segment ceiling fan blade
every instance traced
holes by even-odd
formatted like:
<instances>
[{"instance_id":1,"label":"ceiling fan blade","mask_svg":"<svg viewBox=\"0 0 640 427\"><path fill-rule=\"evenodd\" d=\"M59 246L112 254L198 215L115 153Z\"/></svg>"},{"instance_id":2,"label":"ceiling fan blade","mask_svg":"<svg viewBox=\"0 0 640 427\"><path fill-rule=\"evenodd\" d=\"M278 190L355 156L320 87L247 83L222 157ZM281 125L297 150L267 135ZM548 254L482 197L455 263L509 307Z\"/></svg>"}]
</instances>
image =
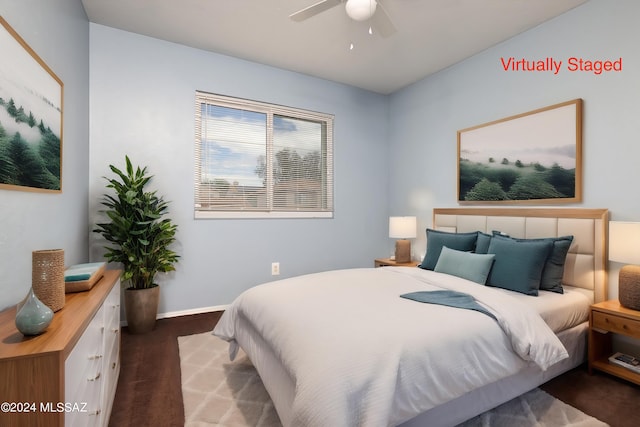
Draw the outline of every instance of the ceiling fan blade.
<instances>
[{"instance_id":1,"label":"ceiling fan blade","mask_svg":"<svg viewBox=\"0 0 640 427\"><path fill-rule=\"evenodd\" d=\"M377 6L376 11L372 18L372 24L375 30L383 37L388 37L393 34L397 31L389 16L383 6L382 2L379 0L377 0Z\"/></svg>"},{"instance_id":2,"label":"ceiling fan blade","mask_svg":"<svg viewBox=\"0 0 640 427\"><path fill-rule=\"evenodd\" d=\"M330 9L342 3L342 0L322 0L322 1L307 7L301 10L290 15L289 18L294 21L299 22L305 20L325 11Z\"/></svg>"}]
</instances>

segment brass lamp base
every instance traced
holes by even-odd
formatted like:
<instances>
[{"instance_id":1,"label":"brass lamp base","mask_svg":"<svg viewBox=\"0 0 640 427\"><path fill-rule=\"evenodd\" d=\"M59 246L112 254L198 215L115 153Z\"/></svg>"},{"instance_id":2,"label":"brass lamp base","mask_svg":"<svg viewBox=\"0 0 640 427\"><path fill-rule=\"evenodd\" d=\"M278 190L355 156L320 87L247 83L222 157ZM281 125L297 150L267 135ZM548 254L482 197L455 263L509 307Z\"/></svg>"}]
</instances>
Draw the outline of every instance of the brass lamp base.
<instances>
[{"instance_id":1,"label":"brass lamp base","mask_svg":"<svg viewBox=\"0 0 640 427\"><path fill-rule=\"evenodd\" d=\"M620 270L619 277L619 301L622 306L635 310L640 310L640 266L634 265L626 265Z\"/></svg>"},{"instance_id":2,"label":"brass lamp base","mask_svg":"<svg viewBox=\"0 0 640 427\"><path fill-rule=\"evenodd\" d=\"M398 263L407 263L411 261L411 242L406 239L396 240L395 255L395 261Z\"/></svg>"}]
</instances>

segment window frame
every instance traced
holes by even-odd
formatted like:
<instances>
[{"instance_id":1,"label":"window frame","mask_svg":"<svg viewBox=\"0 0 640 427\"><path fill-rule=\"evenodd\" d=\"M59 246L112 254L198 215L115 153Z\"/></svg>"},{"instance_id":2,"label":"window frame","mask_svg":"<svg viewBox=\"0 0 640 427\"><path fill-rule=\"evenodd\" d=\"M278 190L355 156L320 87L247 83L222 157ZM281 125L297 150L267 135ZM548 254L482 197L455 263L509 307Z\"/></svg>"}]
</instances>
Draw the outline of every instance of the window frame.
<instances>
[{"instance_id":1,"label":"window frame","mask_svg":"<svg viewBox=\"0 0 640 427\"><path fill-rule=\"evenodd\" d=\"M194 147L195 151L194 184L194 219L227 219L246 218L250 219L271 218L333 218L334 208L333 137L334 115L296 108L210 93L196 90L195 103L195 134ZM202 104L249 111L265 114L267 118L266 122L265 161L268 166L265 181L265 187L267 206L263 209L258 208L249 210L215 210L203 209L199 206L202 165L202 160L201 156L202 148L200 137L202 133ZM320 209L306 210L274 210L274 190L273 167L274 150L273 123L274 115L283 116L295 119L318 122L323 124L326 134L321 154L326 160L325 172L322 186L323 197L326 201L326 205Z\"/></svg>"}]
</instances>

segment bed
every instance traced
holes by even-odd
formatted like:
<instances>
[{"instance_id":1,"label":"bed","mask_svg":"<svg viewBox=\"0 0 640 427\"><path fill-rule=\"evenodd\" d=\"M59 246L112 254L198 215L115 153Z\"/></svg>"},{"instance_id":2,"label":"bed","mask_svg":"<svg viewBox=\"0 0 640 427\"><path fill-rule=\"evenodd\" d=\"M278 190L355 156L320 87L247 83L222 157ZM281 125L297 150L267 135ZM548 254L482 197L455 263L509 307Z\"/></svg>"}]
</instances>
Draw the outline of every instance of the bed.
<instances>
[{"instance_id":1,"label":"bed","mask_svg":"<svg viewBox=\"0 0 640 427\"><path fill-rule=\"evenodd\" d=\"M230 357L241 347L256 367L284 425L324 426L391 425L416 426L453 426L507 401L585 362L588 309L591 303L605 300L608 212L604 209L529 209L453 208L434 210L432 226L427 241L427 257L436 253L432 246L441 236L447 242L475 233L491 241L492 266L488 274L492 283L498 280L500 269L510 268L500 250L516 253L525 246L550 249L567 236L572 236L563 257L562 292L535 289L537 296L527 295L532 279L512 281L525 284L525 292L500 287L479 285L474 277L456 275L438 266L432 269L394 267L349 269L316 273L257 286L241 294L223 315L212 333L230 342ZM469 297L480 309L469 310L415 301L414 296L434 295L441 292ZM438 262L450 255L468 257L470 266L487 254L474 241L474 254L441 247Z\"/></svg>"}]
</instances>

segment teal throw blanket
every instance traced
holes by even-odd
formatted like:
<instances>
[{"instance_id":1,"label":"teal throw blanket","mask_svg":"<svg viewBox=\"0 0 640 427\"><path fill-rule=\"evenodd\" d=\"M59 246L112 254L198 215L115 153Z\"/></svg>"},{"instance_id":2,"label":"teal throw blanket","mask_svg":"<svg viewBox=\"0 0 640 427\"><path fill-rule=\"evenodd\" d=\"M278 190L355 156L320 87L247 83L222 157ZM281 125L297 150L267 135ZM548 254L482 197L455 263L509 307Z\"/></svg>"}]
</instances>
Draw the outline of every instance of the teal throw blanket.
<instances>
[{"instance_id":1,"label":"teal throw blanket","mask_svg":"<svg viewBox=\"0 0 640 427\"><path fill-rule=\"evenodd\" d=\"M459 292L448 290L441 290L437 291L419 291L400 295L400 297L424 303L436 304L465 309L477 311L487 315L497 321L496 317L489 311L479 304L471 295Z\"/></svg>"}]
</instances>

